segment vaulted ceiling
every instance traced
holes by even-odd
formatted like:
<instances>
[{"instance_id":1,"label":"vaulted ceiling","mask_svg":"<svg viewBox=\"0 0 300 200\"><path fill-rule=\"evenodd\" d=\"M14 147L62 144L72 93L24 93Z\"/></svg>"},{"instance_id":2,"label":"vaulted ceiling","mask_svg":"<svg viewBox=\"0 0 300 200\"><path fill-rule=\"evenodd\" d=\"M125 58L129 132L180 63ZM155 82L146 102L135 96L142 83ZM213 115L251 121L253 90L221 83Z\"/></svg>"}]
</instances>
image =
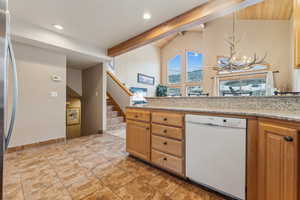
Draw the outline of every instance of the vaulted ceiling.
<instances>
[{"instance_id":1,"label":"vaulted ceiling","mask_svg":"<svg viewBox=\"0 0 300 200\"><path fill-rule=\"evenodd\" d=\"M161 23L208 1L209 0L9 0L9 6L12 16L12 20L18 19L25 22L53 31L57 32L66 36L77 39L90 44L95 44L100 47L105 49L145 31ZM148 12L152 14L151 20L144 20L143 17L144 12ZM65 29L61 31L57 30L51 25L60 23Z\"/></svg>"},{"instance_id":2,"label":"vaulted ceiling","mask_svg":"<svg viewBox=\"0 0 300 200\"><path fill-rule=\"evenodd\" d=\"M243 20L288 20L292 17L293 9L293 0L264 0L264 2L260 3L257 4L241 10L237 12L237 15L238 19ZM175 39L178 35L179 34L174 34L160 40L154 43L154 45L160 48L162 48L168 44ZM204 29L203 28L199 26L186 30L188 32L200 32Z\"/></svg>"}]
</instances>

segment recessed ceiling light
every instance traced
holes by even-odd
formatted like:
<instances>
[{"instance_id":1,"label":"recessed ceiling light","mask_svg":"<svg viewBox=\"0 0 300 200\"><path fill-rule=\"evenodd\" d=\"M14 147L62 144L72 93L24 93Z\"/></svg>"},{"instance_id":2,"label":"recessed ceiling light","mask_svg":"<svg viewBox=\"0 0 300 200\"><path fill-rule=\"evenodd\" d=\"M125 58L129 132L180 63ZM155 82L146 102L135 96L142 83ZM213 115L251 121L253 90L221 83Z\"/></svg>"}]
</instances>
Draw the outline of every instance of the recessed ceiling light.
<instances>
[{"instance_id":1,"label":"recessed ceiling light","mask_svg":"<svg viewBox=\"0 0 300 200\"><path fill-rule=\"evenodd\" d=\"M63 30L63 27L61 25L57 24L53 24L53 28L54 27L59 30Z\"/></svg>"},{"instance_id":2,"label":"recessed ceiling light","mask_svg":"<svg viewBox=\"0 0 300 200\"><path fill-rule=\"evenodd\" d=\"M152 17L150 13L144 13L143 18L146 20L152 19L150 18Z\"/></svg>"}]
</instances>

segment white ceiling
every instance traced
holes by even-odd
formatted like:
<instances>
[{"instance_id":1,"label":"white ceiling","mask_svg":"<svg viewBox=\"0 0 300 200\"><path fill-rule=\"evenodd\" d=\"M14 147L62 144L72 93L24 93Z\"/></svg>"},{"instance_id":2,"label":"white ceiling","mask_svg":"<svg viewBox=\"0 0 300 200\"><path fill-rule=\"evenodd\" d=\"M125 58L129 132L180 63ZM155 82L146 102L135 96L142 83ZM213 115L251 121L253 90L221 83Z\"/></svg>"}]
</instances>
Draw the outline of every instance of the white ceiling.
<instances>
[{"instance_id":1,"label":"white ceiling","mask_svg":"<svg viewBox=\"0 0 300 200\"><path fill-rule=\"evenodd\" d=\"M95 58L88 56L80 54L72 53L68 53L67 56L67 67L75 69L83 70L100 63L100 61Z\"/></svg>"},{"instance_id":2,"label":"white ceiling","mask_svg":"<svg viewBox=\"0 0 300 200\"><path fill-rule=\"evenodd\" d=\"M77 39L104 49L111 47L138 34L143 32L161 23L182 13L202 4L209 0L9 0L10 11L13 19L22 19L22 21L50 30L54 31L69 37ZM146 22L142 17L144 12L150 12L153 18ZM64 27L64 31L59 31L53 28L52 24L59 24Z\"/></svg>"}]
</instances>

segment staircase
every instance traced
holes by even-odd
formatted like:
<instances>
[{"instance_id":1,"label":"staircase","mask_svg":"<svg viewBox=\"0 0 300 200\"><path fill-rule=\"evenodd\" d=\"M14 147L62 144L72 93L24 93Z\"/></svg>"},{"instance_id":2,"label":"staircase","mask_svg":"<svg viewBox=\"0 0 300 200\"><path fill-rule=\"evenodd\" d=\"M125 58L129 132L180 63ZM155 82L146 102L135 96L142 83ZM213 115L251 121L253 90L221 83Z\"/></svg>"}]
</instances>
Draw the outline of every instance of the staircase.
<instances>
[{"instance_id":1,"label":"staircase","mask_svg":"<svg viewBox=\"0 0 300 200\"><path fill-rule=\"evenodd\" d=\"M122 112L118 105L117 105L114 101L108 94L107 99L107 129L108 131L112 130L125 129L126 127L124 116L123 114L122 116Z\"/></svg>"}]
</instances>

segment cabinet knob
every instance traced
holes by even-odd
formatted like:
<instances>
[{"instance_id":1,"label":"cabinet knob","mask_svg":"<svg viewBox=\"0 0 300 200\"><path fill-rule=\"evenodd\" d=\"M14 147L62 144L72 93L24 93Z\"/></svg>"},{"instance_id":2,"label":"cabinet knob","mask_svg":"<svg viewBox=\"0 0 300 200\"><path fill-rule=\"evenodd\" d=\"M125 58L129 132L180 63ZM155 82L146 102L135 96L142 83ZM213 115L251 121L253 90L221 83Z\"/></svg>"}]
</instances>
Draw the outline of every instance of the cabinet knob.
<instances>
[{"instance_id":1,"label":"cabinet knob","mask_svg":"<svg viewBox=\"0 0 300 200\"><path fill-rule=\"evenodd\" d=\"M135 114L135 118L138 118L137 114L136 116Z\"/></svg>"},{"instance_id":2,"label":"cabinet knob","mask_svg":"<svg viewBox=\"0 0 300 200\"><path fill-rule=\"evenodd\" d=\"M167 158L162 159L165 161L167 161Z\"/></svg>"},{"instance_id":3,"label":"cabinet knob","mask_svg":"<svg viewBox=\"0 0 300 200\"><path fill-rule=\"evenodd\" d=\"M167 130L162 131L165 133L167 133Z\"/></svg>"},{"instance_id":4,"label":"cabinet knob","mask_svg":"<svg viewBox=\"0 0 300 200\"><path fill-rule=\"evenodd\" d=\"M162 143L165 145L167 145L167 142Z\"/></svg>"},{"instance_id":5,"label":"cabinet knob","mask_svg":"<svg viewBox=\"0 0 300 200\"><path fill-rule=\"evenodd\" d=\"M167 121L169 119L165 118L164 117L164 121Z\"/></svg>"},{"instance_id":6,"label":"cabinet knob","mask_svg":"<svg viewBox=\"0 0 300 200\"><path fill-rule=\"evenodd\" d=\"M294 138L293 140L293 137L289 136L285 136L284 139L285 141L289 142L293 142Z\"/></svg>"},{"instance_id":7,"label":"cabinet knob","mask_svg":"<svg viewBox=\"0 0 300 200\"><path fill-rule=\"evenodd\" d=\"M147 126L146 130L150 130L149 126L148 128Z\"/></svg>"}]
</instances>

